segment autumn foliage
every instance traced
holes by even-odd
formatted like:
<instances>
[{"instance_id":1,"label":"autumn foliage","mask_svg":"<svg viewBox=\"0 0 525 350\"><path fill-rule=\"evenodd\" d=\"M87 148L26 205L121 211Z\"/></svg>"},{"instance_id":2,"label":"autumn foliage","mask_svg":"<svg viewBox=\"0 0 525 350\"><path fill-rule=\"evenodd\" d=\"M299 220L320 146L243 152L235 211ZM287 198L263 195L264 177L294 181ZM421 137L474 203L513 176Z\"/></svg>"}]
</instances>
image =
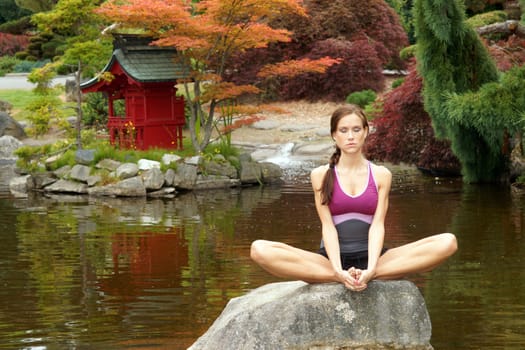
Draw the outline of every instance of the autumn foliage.
<instances>
[{"instance_id":1,"label":"autumn foliage","mask_svg":"<svg viewBox=\"0 0 525 350\"><path fill-rule=\"evenodd\" d=\"M226 120L233 126L232 115L214 114L222 105L236 105L234 109L227 108L228 113L237 113L238 109L236 102L242 94L257 94L260 90L250 81L244 83L234 79L238 71L234 69L233 58L247 51L267 48L271 44L291 42L292 32L282 26L269 24L278 22L278 18L289 16L305 17L305 11L299 0L211 0L195 2L155 0L131 0L124 2L117 0L110 0L103 3L97 12L109 20L117 22L123 27L141 29L154 38L153 45L177 48L177 62L188 69L188 79L183 80L186 96L194 96L192 100L186 102L190 110L189 127L192 144L197 152L202 151L208 144L213 130L217 130L217 123ZM327 67L339 61L331 58L318 57L319 60L286 56L258 66L253 76L266 81L278 75L290 78L304 72L324 73Z\"/></svg>"},{"instance_id":2,"label":"autumn foliage","mask_svg":"<svg viewBox=\"0 0 525 350\"><path fill-rule=\"evenodd\" d=\"M515 35L512 35L507 38L493 41L484 40L486 46L487 46L489 53L496 63L498 70L503 71L507 71L515 66L521 66L525 64L525 38L521 38Z\"/></svg>"},{"instance_id":3,"label":"autumn foliage","mask_svg":"<svg viewBox=\"0 0 525 350\"><path fill-rule=\"evenodd\" d=\"M370 158L379 161L413 164L428 171L448 174L459 175L460 167L459 161L452 152L448 141L435 138L429 115L425 112L421 93L422 85L422 79L417 73L413 66L402 84L384 96L382 116L374 119L372 123L374 132L371 133L367 141L367 153Z\"/></svg>"},{"instance_id":4,"label":"autumn foliage","mask_svg":"<svg viewBox=\"0 0 525 350\"><path fill-rule=\"evenodd\" d=\"M383 68L403 68L404 64L399 58L399 51L409 43L396 13L382 0L367 1L366 6L360 0L316 1L304 1L308 16L300 16L296 14L283 15L275 20L274 24L289 29L293 34L290 42L272 44L267 48L248 50L237 57L229 68L237 74L229 78L238 83L251 83L261 87L269 98L322 100L342 101L349 93L365 89L382 90L384 83L384 78L381 72ZM283 57L289 59L318 59L325 56L340 59L340 64L331 66L325 75L303 74L290 79L270 80L262 80L254 74L260 67Z\"/></svg>"},{"instance_id":5,"label":"autumn foliage","mask_svg":"<svg viewBox=\"0 0 525 350\"><path fill-rule=\"evenodd\" d=\"M25 50L29 44L29 37L26 35L16 35L5 33L0 32L0 56L9 55L13 55L18 52Z\"/></svg>"}]
</instances>

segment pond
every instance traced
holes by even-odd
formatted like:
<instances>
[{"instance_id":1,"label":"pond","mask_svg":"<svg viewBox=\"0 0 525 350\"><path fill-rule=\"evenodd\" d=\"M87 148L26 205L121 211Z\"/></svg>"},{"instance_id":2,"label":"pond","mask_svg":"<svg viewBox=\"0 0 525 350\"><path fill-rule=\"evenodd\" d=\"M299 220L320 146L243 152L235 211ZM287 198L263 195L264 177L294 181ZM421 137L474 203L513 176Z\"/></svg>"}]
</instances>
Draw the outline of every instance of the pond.
<instances>
[{"instance_id":1,"label":"pond","mask_svg":"<svg viewBox=\"0 0 525 350\"><path fill-rule=\"evenodd\" d=\"M284 241L306 249L317 249L320 237L320 225L315 212L312 193L305 176L299 175L282 186L235 189L181 194L170 200L91 198L80 196L49 196L35 195L25 199L12 198L5 187L0 188L0 231L2 246L0 263L0 348L11 349L185 349L209 328L229 300L267 283L280 281L261 270L249 259L249 244L258 238ZM525 197L513 196L506 187L465 185L456 179L440 179L425 177L416 172L397 171L395 175L387 221L386 246L396 246L433 233L453 232L458 236L459 250L448 262L432 272L410 277L424 295L433 326L432 345L437 349L522 349L525 342L525 276L523 258L525 254Z\"/></svg>"}]
</instances>

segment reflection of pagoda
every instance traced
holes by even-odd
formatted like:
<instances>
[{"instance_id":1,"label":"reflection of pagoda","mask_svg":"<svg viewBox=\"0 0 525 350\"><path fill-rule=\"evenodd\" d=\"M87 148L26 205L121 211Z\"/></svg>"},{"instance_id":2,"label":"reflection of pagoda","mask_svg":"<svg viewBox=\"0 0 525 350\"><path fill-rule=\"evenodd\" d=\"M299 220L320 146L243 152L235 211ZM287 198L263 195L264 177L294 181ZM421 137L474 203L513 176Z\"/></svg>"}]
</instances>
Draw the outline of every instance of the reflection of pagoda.
<instances>
[{"instance_id":1,"label":"reflection of pagoda","mask_svg":"<svg viewBox=\"0 0 525 350\"><path fill-rule=\"evenodd\" d=\"M185 241L182 237L182 228L170 233L141 233L141 235L120 233L113 236L112 246L113 274L100 277L100 288L110 295L114 295L133 300L137 297L144 294L144 289L167 288L180 287L182 266L188 266L188 250Z\"/></svg>"},{"instance_id":2,"label":"reflection of pagoda","mask_svg":"<svg viewBox=\"0 0 525 350\"><path fill-rule=\"evenodd\" d=\"M81 84L80 88L83 93L102 92L108 96L108 130L111 143L124 147L135 147L139 149L147 149L151 147L155 147L172 149L177 148L182 149L182 129L185 123L184 104L183 98L176 96L177 89L175 85L178 79L186 77L188 72L181 66L175 63L176 52L175 48L163 48L149 45L152 38L138 35L131 35L115 34L114 49L111 59L102 72L111 74L114 78L106 80L96 77ZM116 115L114 104L118 100L124 100L125 106L125 115L120 116Z\"/></svg>"}]
</instances>

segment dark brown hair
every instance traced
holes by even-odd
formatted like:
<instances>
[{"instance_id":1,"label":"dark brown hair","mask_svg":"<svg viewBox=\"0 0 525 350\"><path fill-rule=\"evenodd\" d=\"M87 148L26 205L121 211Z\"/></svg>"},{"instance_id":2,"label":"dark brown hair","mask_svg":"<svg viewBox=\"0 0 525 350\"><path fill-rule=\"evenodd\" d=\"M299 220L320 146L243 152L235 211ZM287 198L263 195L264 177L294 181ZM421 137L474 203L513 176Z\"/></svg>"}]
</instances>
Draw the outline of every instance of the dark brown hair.
<instances>
[{"instance_id":1,"label":"dark brown hair","mask_svg":"<svg viewBox=\"0 0 525 350\"><path fill-rule=\"evenodd\" d=\"M321 203L324 205L328 205L331 201L332 197L335 172L335 166L338 162L342 151L337 146L329 161L329 169L324 176L321 188ZM332 114L330 121L330 134L332 135L336 132L340 120L344 117L353 114L357 115L361 120L364 128L368 130L369 127L367 119L362 109L355 105L347 104L336 109Z\"/></svg>"}]
</instances>

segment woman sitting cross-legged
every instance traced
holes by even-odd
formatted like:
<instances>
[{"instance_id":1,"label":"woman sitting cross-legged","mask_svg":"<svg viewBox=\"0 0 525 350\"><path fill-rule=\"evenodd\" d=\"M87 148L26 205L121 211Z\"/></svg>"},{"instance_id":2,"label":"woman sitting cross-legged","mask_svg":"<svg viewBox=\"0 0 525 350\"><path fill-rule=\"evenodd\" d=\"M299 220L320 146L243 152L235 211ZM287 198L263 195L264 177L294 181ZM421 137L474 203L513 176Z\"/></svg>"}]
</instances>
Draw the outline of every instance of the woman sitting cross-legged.
<instances>
[{"instance_id":1,"label":"woman sitting cross-legged","mask_svg":"<svg viewBox=\"0 0 525 350\"><path fill-rule=\"evenodd\" d=\"M456 237L451 233L436 234L408 244L387 249L383 247L385 231L384 225L392 179L391 173L387 168L372 163L364 157L363 148L369 132L368 122L362 110L352 105L346 105L334 110L330 122L331 135L335 142L336 149L328 164L315 168L311 173L311 181L315 197L316 208L322 225L322 238L320 252L312 252L297 248L284 243L264 240L255 240L251 246L251 258L264 269L276 276L289 279L299 279L309 283L338 282L343 283L349 290L362 291L367 287L367 283L374 279L385 280L402 278L409 274L430 271L456 252L457 248Z\"/></svg>"}]
</instances>

